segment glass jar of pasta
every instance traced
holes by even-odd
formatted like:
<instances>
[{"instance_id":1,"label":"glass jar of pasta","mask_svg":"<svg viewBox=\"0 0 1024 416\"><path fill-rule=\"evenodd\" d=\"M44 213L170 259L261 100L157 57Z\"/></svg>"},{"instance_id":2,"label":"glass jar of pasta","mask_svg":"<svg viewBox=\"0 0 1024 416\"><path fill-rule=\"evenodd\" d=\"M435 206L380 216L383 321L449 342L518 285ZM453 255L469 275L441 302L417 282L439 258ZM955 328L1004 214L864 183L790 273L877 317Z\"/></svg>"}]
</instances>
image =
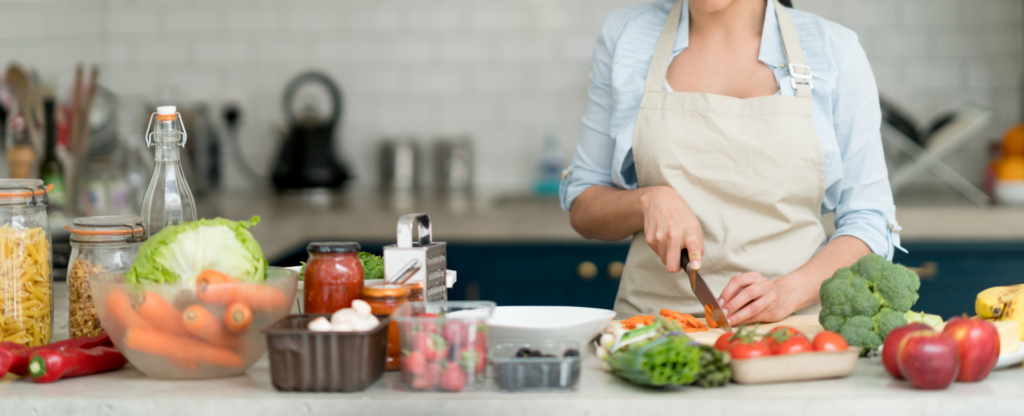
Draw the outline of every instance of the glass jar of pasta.
<instances>
[{"instance_id":1,"label":"glass jar of pasta","mask_svg":"<svg viewBox=\"0 0 1024 416\"><path fill-rule=\"evenodd\" d=\"M52 293L52 256L50 231L46 210L49 201L47 190L40 179L0 179L0 320L0 340L14 342L28 346L37 346L49 343L52 335L53 314Z\"/></svg>"},{"instance_id":2,"label":"glass jar of pasta","mask_svg":"<svg viewBox=\"0 0 1024 416\"><path fill-rule=\"evenodd\" d=\"M98 216L78 218L67 228L71 233L70 239L72 250L68 268L68 338L95 336L103 333L90 289L90 279L93 275L110 271L129 269L147 235L140 216Z\"/></svg>"}]
</instances>

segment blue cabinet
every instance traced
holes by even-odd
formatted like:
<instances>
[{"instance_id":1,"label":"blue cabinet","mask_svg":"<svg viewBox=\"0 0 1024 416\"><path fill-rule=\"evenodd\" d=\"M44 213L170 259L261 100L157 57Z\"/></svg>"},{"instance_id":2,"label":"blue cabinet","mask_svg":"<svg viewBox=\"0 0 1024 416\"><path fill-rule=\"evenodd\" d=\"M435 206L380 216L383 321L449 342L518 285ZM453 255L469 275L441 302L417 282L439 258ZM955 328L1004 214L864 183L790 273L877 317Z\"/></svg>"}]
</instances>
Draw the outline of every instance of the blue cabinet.
<instances>
[{"instance_id":1,"label":"blue cabinet","mask_svg":"<svg viewBox=\"0 0 1024 416\"><path fill-rule=\"evenodd\" d=\"M458 284L448 293L452 300L477 299L493 300L500 305L564 305L609 308L613 307L619 281L615 276L613 263L625 261L629 245L623 242L602 243L486 243L448 242L448 268L458 271ZM893 261L915 268L931 261L937 265L937 272L933 277L922 281L919 300L913 309L941 315L946 318L966 313L972 315L975 295L987 287L1024 283L1024 242L990 243L943 242L939 243L906 243L909 254L898 252ZM303 245L291 254L275 261L276 265L295 265L307 258ZM384 242L363 242L364 250L381 254Z\"/></svg>"}]
</instances>

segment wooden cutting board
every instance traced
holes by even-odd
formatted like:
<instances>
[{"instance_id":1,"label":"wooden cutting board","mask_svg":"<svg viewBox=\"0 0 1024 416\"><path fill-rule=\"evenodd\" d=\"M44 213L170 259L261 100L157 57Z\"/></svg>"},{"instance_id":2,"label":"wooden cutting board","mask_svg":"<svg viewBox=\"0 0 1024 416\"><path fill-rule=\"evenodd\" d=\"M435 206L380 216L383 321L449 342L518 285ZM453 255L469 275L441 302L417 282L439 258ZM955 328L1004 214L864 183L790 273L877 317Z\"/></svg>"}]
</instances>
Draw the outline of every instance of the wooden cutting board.
<instances>
[{"instance_id":1,"label":"wooden cutting board","mask_svg":"<svg viewBox=\"0 0 1024 416\"><path fill-rule=\"evenodd\" d=\"M820 332L824 331L824 328L819 324L817 315L792 315L780 321L772 323L761 323L758 327L758 333L765 333L778 326L790 326L802 332L810 339ZM714 328L703 332L688 333L687 336L700 343L706 345L713 345L719 336L725 333L724 329ZM605 332L610 332L614 327L614 325L621 325L621 321L611 321Z\"/></svg>"}]
</instances>

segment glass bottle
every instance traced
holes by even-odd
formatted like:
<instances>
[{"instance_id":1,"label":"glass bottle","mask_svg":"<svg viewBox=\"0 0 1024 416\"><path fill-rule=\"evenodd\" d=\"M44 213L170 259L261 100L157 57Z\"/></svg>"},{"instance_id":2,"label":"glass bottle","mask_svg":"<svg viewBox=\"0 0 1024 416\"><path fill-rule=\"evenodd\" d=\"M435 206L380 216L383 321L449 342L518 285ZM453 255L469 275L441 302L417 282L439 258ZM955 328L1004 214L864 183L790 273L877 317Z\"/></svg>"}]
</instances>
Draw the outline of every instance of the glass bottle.
<instances>
[{"instance_id":1,"label":"glass bottle","mask_svg":"<svg viewBox=\"0 0 1024 416\"><path fill-rule=\"evenodd\" d=\"M152 114L146 135L147 145L155 148L155 166L153 175L143 200L142 213L143 222L148 236L152 236L167 226L174 225L197 220L195 201L186 181L180 162L180 148L184 147L187 137L180 115L174 106L161 106ZM155 117L157 124L152 123Z\"/></svg>"},{"instance_id":2,"label":"glass bottle","mask_svg":"<svg viewBox=\"0 0 1024 416\"><path fill-rule=\"evenodd\" d=\"M64 208L66 201L64 168L57 156L57 128L55 116L55 101L53 97L47 97L44 101L45 120L46 124L45 129L45 149L44 156L39 168L41 178L45 185L53 185L52 189L49 193L50 209L60 210Z\"/></svg>"}]
</instances>

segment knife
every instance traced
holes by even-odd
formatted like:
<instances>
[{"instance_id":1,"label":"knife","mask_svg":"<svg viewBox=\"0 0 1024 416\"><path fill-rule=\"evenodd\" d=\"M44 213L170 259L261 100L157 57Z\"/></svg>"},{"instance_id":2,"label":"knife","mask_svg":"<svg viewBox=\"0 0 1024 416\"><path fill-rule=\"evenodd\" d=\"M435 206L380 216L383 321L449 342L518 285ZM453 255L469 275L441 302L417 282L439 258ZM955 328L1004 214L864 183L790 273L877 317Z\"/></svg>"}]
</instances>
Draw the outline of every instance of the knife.
<instances>
[{"instance_id":1,"label":"knife","mask_svg":"<svg viewBox=\"0 0 1024 416\"><path fill-rule=\"evenodd\" d=\"M705 306L709 306L712 311L712 318L719 326L727 332L732 332L731 326L727 320L724 313L715 296L709 288L699 273L690 266L689 258L687 249L683 249L681 255L681 260L684 270L688 271L692 290L700 303Z\"/></svg>"}]
</instances>

